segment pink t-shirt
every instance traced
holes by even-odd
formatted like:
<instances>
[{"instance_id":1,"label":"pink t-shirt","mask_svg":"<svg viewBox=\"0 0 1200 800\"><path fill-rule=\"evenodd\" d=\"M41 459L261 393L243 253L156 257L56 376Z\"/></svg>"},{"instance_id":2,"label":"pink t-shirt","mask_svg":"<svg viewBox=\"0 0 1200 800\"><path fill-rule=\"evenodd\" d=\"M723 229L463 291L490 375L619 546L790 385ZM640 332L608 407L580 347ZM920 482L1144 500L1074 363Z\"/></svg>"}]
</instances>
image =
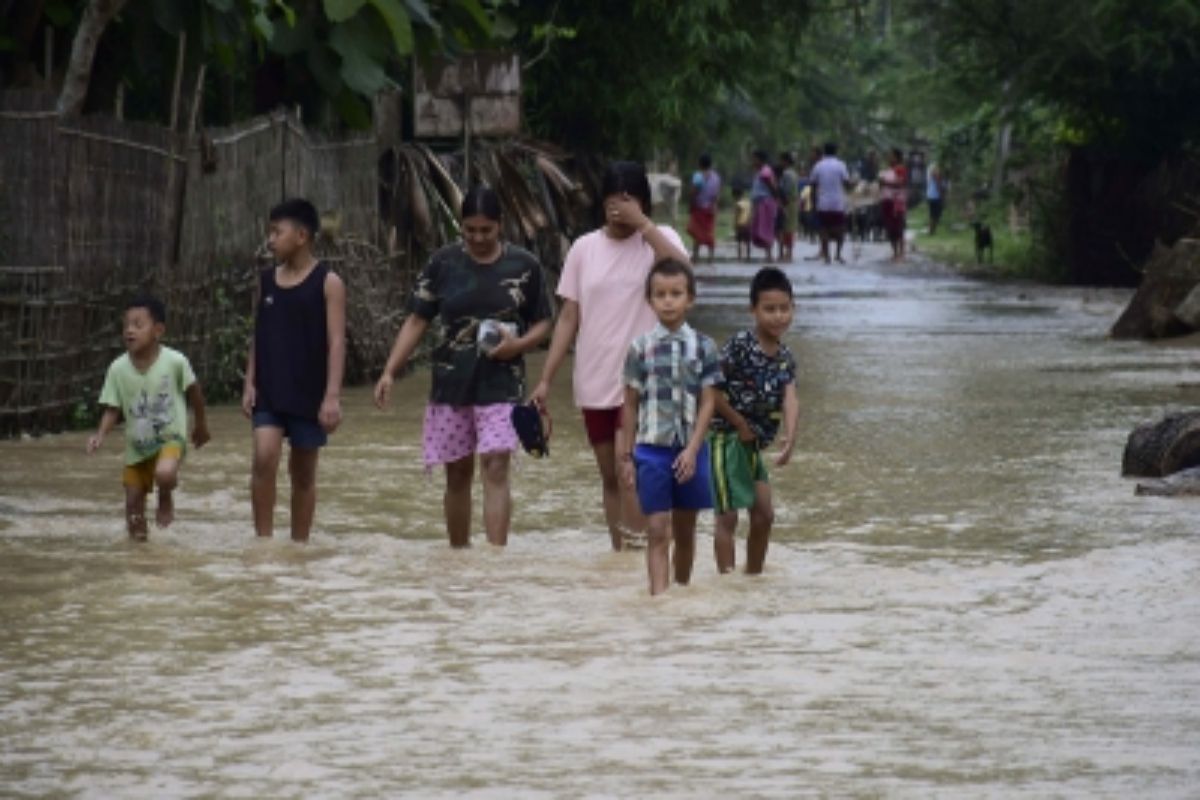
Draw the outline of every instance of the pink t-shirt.
<instances>
[{"instance_id":1,"label":"pink t-shirt","mask_svg":"<svg viewBox=\"0 0 1200 800\"><path fill-rule=\"evenodd\" d=\"M645 279L656 257L639 232L623 240L613 240L601 228L577 239L568 252L557 290L559 297L578 302L580 311L579 329L576 340L573 382L576 405L581 408L613 408L621 405L623 400L622 375L626 354L634 338L654 328L658 320L645 298ZM670 227L660 226L659 230L683 253L687 251L678 233Z\"/></svg>"}]
</instances>

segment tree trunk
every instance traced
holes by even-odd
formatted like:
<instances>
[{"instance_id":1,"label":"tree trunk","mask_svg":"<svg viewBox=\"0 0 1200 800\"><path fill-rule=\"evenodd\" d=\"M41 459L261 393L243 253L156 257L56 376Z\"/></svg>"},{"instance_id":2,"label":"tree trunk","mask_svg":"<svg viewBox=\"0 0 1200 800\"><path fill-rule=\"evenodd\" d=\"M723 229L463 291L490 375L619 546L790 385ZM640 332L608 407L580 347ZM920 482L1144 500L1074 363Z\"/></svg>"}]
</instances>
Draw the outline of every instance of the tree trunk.
<instances>
[{"instance_id":1,"label":"tree trunk","mask_svg":"<svg viewBox=\"0 0 1200 800\"><path fill-rule=\"evenodd\" d=\"M999 197L1004 188L1006 164L1010 154L1013 125L1011 117L1012 112L1011 85L1011 80L1005 80L1001 90L1002 100L999 115L1000 126L997 135L996 154L991 188L993 197Z\"/></svg>"},{"instance_id":2,"label":"tree trunk","mask_svg":"<svg viewBox=\"0 0 1200 800\"><path fill-rule=\"evenodd\" d=\"M64 116L75 116L81 113L88 91L95 54L102 35L107 25L129 0L89 0L72 44L72 50L58 102L58 112Z\"/></svg>"}]
</instances>

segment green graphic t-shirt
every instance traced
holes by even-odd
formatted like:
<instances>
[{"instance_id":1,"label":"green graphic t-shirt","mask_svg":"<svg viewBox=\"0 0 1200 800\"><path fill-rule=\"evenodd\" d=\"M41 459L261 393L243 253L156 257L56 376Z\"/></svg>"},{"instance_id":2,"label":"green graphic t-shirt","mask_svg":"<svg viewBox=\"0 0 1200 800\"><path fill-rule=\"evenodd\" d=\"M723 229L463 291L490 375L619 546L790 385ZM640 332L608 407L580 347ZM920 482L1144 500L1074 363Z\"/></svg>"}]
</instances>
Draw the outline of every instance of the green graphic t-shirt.
<instances>
[{"instance_id":1,"label":"green graphic t-shirt","mask_svg":"<svg viewBox=\"0 0 1200 800\"><path fill-rule=\"evenodd\" d=\"M169 347L161 347L157 360L144 372L139 372L126 352L109 366L100 398L100 404L120 409L125 419L126 464L135 464L155 456L166 442L174 442L186 449L187 417L185 392L196 380L192 367L185 356Z\"/></svg>"}]
</instances>

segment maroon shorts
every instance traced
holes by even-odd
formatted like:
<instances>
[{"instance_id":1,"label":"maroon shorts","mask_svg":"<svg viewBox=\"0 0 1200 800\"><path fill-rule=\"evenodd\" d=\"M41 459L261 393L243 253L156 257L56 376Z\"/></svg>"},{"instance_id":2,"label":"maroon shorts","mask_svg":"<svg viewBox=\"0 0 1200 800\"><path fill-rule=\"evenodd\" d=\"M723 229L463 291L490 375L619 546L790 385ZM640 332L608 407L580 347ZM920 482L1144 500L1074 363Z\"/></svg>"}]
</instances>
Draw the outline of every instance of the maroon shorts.
<instances>
[{"instance_id":1,"label":"maroon shorts","mask_svg":"<svg viewBox=\"0 0 1200 800\"><path fill-rule=\"evenodd\" d=\"M821 230L838 231L845 227L845 215L843 212L829 211L818 211L818 219Z\"/></svg>"},{"instance_id":2,"label":"maroon shorts","mask_svg":"<svg viewBox=\"0 0 1200 800\"><path fill-rule=\"evenodd\" d=\"M615 441L616 432L621 426L622 406L610 408L583 408L582 413L589 443L594 446Z\"/></svg>"},{"instance_id":3,"label":"maroon shorts","mask_svg":"<svg viewBox=\"0 0 1200 800\"><path fill-rule=\"evenodd\" d=\"M883 200L881 204L881 216L883 225L888 236L889 241L894 242L898 241L903 237L906 224L906 209L904 205L898 204L891 200Z\"/></svg>"}]
</instances>

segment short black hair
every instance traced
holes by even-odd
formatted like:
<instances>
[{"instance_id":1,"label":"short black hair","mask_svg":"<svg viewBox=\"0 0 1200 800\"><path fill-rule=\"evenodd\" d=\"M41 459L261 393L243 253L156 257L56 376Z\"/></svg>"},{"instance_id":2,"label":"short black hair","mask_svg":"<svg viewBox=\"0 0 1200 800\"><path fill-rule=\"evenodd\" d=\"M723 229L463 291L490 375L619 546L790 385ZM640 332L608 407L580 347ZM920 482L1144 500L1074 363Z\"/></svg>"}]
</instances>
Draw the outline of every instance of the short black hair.
<instances>
[{"instance_id":1,"label":"short black hair","mask_svg":"<svg viewBox=\"0 0 1200 800\"><path fill-rule=\"evenodd\" d=\"M752 308L757 306L760 294L766 291L778 290L786 293L789 298L793 298L793 286L784 272L779 268L772 266L764 266L754 276L750 285L750 296Z\"/></svg>"},{"instance_id":2,"label":"short black hair","mask_svg":"<svg viewBox=\"0 0 1200 800\"><path fill-rule=\"evenodd\" d=\"M476 185L469 190L464 197L461 206L461 220L473 216L482 216L494 222L501 222L502 210L498 195L493 189L482 185Z\"/></svg>"},{"instance_id":3,"label":"short black hair","mask_svg":"<svg viewBox=\"0 0 1200 800\"><path fill-rule=\"evenodd\" d=\"M658 260L652 267L647 277L645 285L645 293L647 301L651 299L653 277L658 276L670 277L681 275L686 277L688 293L691 298L696 298L696 285L694 272L688 264L672 258Z\"/></svg>"},{"instance_id":4,"label":"short black hair","mask_svg":"<svg viewBox=\"0 0 1200 800\"><path fill-rule=\"evenodd\" d=\"M155 296L144 293L135 296L128 301L125 306L124 311L128 311L137 308L142 308L146 309L155 323L166 323L166 315L165 306L163 302Z\"/></svg>"},{"instance_id":5,"label":"short black hair","mask_svg":"<svg viewBox=\"0 0 1200 800\"><path fill-rule=\"evenodd\" d=\"M639 200L643 213L650 215L652 207L651 189L644 166L639 162L618 160L610 163L605 172L602 183L602 199L626 193Z\"/></svg>"},{"instance_id":6,"label":"short black hair","mask_svg":"<svg viewBox=\"0 0 1200 800\"><path fill-rule=\"evenodd\" d=\"M290 198L273 207L270 211L269 218L271 222L286 220L297 224L309 231L310 237L315 237L320 231L320 221L318 213L314 205L309 201L303 198Z\"/></svg>"},{"instance_id":7,"label":"short black hair","mask_svg":"<svg viewBox=\"0 0 1200 800\"><path fill-rule=\"evenodd\" d=\"M827 142L824 146L824 154L830 156L836 155L838 148L837 144L834 142Z\"/></svg>"},{"instance_id":8,"label":"short black hair","mask_svg":"<svg viewBox=\"0 0 1200 800\"><path fill-rule=\"evenodd\" d=\"M706 153L700 155L698 160L699 166L703 169L709 169L712 165L712 159L710 155Z\"/></svg>"},{"instance_id":9,"label":"short black hair","mask_svg":"<svg viewBox=\"0 0 1200 800\"><path fill-rule=\"evenodd\" d=\"M765 150L761 149L757 149L752 152L753 157L765 164L769 162L769 155Z\"/></svg>"},{"instance_id":10,"label":"short black hair","mask_svg":"<svg viewBox=\"0 0 1200 800\"><path fill-rule=\"evenodd\" d=\"M780 155L781 162L787 165L793 165L795 162L794 157L790 151L785 151Z\"/></svg>"}]
</instances>

